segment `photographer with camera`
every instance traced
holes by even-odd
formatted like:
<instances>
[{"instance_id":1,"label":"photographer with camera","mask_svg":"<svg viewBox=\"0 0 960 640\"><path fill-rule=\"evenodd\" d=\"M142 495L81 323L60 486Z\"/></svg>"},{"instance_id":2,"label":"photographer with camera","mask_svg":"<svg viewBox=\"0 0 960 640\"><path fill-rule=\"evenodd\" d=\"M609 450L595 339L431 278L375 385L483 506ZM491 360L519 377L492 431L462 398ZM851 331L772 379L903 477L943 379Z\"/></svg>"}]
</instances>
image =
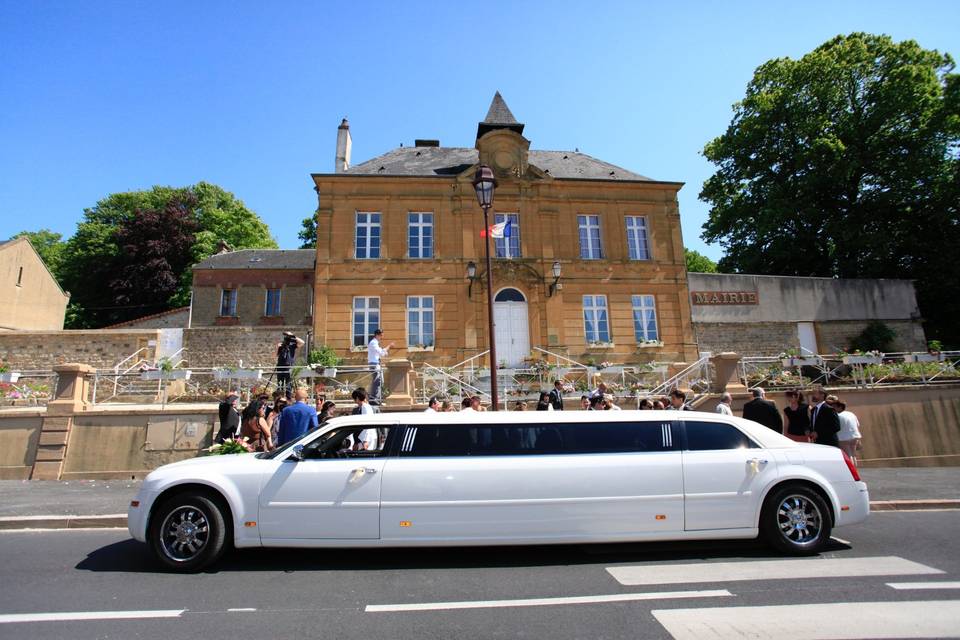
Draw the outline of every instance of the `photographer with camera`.
<instances>
[{"instance_id":1,"label":"photographer with camera","mask_svg":"<svg viewBox=\"0 0 960 640\"><path fill-rule=\"evenodd\" d=\"M291 332L283 332L283 339L277 346L277 358L276 369L278 389L283 390L288 400L292 398L291 373L291 369L295 361L297 349L305 344L303 340Z\"/></svg>"}]
</instances>

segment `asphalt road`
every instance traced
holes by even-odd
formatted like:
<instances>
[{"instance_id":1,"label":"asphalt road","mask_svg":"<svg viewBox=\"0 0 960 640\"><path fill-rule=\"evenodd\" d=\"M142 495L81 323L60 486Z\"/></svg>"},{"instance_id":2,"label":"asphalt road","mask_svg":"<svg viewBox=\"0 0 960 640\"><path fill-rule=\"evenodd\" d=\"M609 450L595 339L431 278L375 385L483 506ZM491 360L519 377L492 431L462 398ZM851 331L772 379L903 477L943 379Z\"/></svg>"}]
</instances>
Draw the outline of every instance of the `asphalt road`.
<instances>
[{"instance_id":1,"label":"asphalt road","mask_svg":"<svg viewBox=\"0 0 960 640\"><path fill-rule=\"evenodd\" d=\"M807 564L782 566L783 558L755 542L643 544L542 547L394 550L257 550L231 553L213 570L192 576L158 571L145 548L120 530L0 533L0 638L193 638L241 640L248 638L541 638L560 639L745 637L753 633L810 639L840 623L850 637L916 637L940 628L934 637L960 637L960 555L955 533L960 529L960 511L874 513L866 524L837 530L840 540L818 558L788 561ZM53 614L80 611L94 619L10 621L11 614ZM887 583L941 583L939 589L891 588ZM375 610L379 605L422 605L419 611ZM116 613L150 616L140 619L103 619ZM537 600L582 597L588 602ZM464 602L480 602L467 609L450 608ZM722 622L732 613L736 622Z\"/></svg>"}]
</instances>

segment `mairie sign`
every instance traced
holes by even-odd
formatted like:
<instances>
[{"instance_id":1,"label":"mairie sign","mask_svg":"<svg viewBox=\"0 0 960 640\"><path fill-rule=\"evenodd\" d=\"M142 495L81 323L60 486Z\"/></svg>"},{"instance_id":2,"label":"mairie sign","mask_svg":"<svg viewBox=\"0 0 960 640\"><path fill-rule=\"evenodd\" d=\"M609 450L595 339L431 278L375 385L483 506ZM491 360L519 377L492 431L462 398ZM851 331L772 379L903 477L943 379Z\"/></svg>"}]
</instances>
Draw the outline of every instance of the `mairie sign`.
<instances>
[{"instance_id":1,"label":"mairie sign","mask_svg":"<svg viewBox=\"0 0 960 640\"><path fill-rule=\"evenodd\" d=\"M755 291L692 291L691 296L693 305L754 305L758 304L758 293Z\"/></svg>"}]
</instances>

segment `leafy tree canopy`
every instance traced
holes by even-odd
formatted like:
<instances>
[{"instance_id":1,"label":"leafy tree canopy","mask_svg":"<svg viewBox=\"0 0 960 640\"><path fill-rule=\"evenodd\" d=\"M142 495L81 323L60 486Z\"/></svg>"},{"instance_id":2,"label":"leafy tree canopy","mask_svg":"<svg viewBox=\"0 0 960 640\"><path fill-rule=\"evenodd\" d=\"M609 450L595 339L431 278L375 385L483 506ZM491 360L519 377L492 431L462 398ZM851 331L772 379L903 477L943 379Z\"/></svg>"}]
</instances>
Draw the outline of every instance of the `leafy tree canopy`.
<instances>
[{"instance_id":1,"label":"leafy tree canopy","mask_svg":"<svg viewBox=\"0 0 960 640\"><path fill-rule=\"evenodd\" d=\"M718 268L718 264L708 257L694 250L684 248L686 267L688 272L705 273L716 273Z\"/></svg>"},{"instance_id":2,"label":"leafy tree canopy","mask_svg":"<svg viewBox=\"0 0 960 640\"><path fill-rule=\"evenodd\" d=\"M300 249L316 248L317 236L317 224L315 215L302 220L302 225L301 229L298 233L298 237L301 241Z\"/></svg>"},{"instance_id":3,"label":"leafy tree canopy","mask_svg":"<svg viewBox=\"0 0 960 640\"><path fill-rule=\"evenodd\" d=\"M726 251L718 266L723 271L812 276L916 278L921 309L928 321L928 333L960 344L955 318L960 311L960 304L953 293L960 284L960 270L952 255L960 236L960 160L960 78L949 55L921 48L915 41L894 42L890 37L857 33L836 37L798 60L779 58L758 67L725 133L706 145L703 153L718 169L705 183L699 197L712 207L702 235L705 241L719 241Z\"/></svg>"},{"instance_id":4,"label":"leafy tree canopy","mask_svg":"<svg viewBox=\"0 0 960 640\"><path fill-rule=\"evenodd\" d=\"M26 231L18 233L13 237L27 237L52 274L57 278L61 266L63 251L65 244L60 233L54 232L48 229L42 229L34 232Z\"/></svg>"},{"instance_id":5,"label":"leafy tree canopy","mask_svg":"<svg viewBox=\"0 0 960 640\"><path fill-rule=\"evenodd\" d=\"M74 235L63 246L59 274L61 285L72 294L66 325L72 328L98 327L189 304L192 278L191 265L216 253L221 239L235 249L252 248L278 248L266 224L231 193L215 185L202 182L182 188L158 186L149 190L111 194L86 211Z\"/></svg>"}]
</instances>

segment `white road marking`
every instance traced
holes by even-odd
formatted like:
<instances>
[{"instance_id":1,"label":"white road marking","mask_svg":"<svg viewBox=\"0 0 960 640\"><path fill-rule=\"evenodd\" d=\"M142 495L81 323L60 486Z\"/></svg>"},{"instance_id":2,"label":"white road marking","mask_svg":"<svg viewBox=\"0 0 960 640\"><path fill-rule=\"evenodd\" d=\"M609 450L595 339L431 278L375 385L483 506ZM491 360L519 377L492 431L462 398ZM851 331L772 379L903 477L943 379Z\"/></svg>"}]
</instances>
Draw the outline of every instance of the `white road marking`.
<instances>
[{"instance_id":1,"label":"white road marking","mask_svg":"<svg viewBox=\"0 0 960 640\"><path fill-rule=\"evenodd\" d=\"M81 527L54 529L50 528L43 528L27 527L29 528L9 529L0 529L0 535L7 533L46 533L69 532L103 532L128 531L128 527Z\"/></svg>"},{"instance_id":2,"label":"white road marking","mask_svg":"<svg viewBox=\"0 0 960 640\"><path fill-rule=\"evenodd\" d=\"M682 564L660 564L608 567L607 571L621 584L627 586L762 580L808 578L943 574L943 571L894 556L843 558L823 558Z\"/></svg>"},{"instance_id":3,"label":"white road marking","mask_svg":"<svg viewBox=\"0 0 960 640\"><path fill-rule=\"evenodd\" d=\"M165 618L175 618L181 616L186 610L181 609L177 610L90 611L82 612L58 612L14 614L0 614L0 624L15 623L97 620L130 619Z\"/></svg>"},{"instance_id":4,"label":"white road marking","mask_svg":"<svg viewBox=\"0 0 960 640\"><path fill-rule=\"evenodd\" d=\"M843 539L832 535L831 539L839 543L847 545L851 545L852 544L849 540Z\"/></svg>"},{"instance_id":5,"label":"white road marking","mask_svg":"<svg viewBox=\"0 0 960 640\"><path fill-rule=\"evenodd\" d=\"M255 608L228 608L227 611L230 612L254 612L258 610Z\"/></svg>"},{"instance_id":6,"label":"white road marking","mask_svg":"<svg viewBox=\"0 0 960 640\"><path fill-rule=\"evenodd\" d=\"M939 582L913 582L891 583L886 583L888 587L898 590L912 590L916 589L921 590L948 589L960 589L960 581L943 581Z\"/></svg>"},{"instance_id":7,"label":"white road marking","mask_svg":"<svg viewBox=\"0 0 960 640\"><path fill-rule=\"evenodd\" d=\"M676 640L729 640L745 638L780 638L793 621L801 621L803 640L849 640L867 638L960 638L960 608L957 601L943 601L830 603L822 604L655 610L652 614Z\"/></svg>"},{"instance_id":8,"label":"white road marking","mask_svg":"<svg viewBox=\"0 0 960 640\"><path fill-rule=\"evenodd\" d=\"M717 597L730 597L734 595L726 590L703 590L693 591L634 593L587 596L478 601L441 602L373 605L366 605L365 612L397 612L441 610L543 606L621 602L649 600Z\"/></svg>"}]
</instances>

